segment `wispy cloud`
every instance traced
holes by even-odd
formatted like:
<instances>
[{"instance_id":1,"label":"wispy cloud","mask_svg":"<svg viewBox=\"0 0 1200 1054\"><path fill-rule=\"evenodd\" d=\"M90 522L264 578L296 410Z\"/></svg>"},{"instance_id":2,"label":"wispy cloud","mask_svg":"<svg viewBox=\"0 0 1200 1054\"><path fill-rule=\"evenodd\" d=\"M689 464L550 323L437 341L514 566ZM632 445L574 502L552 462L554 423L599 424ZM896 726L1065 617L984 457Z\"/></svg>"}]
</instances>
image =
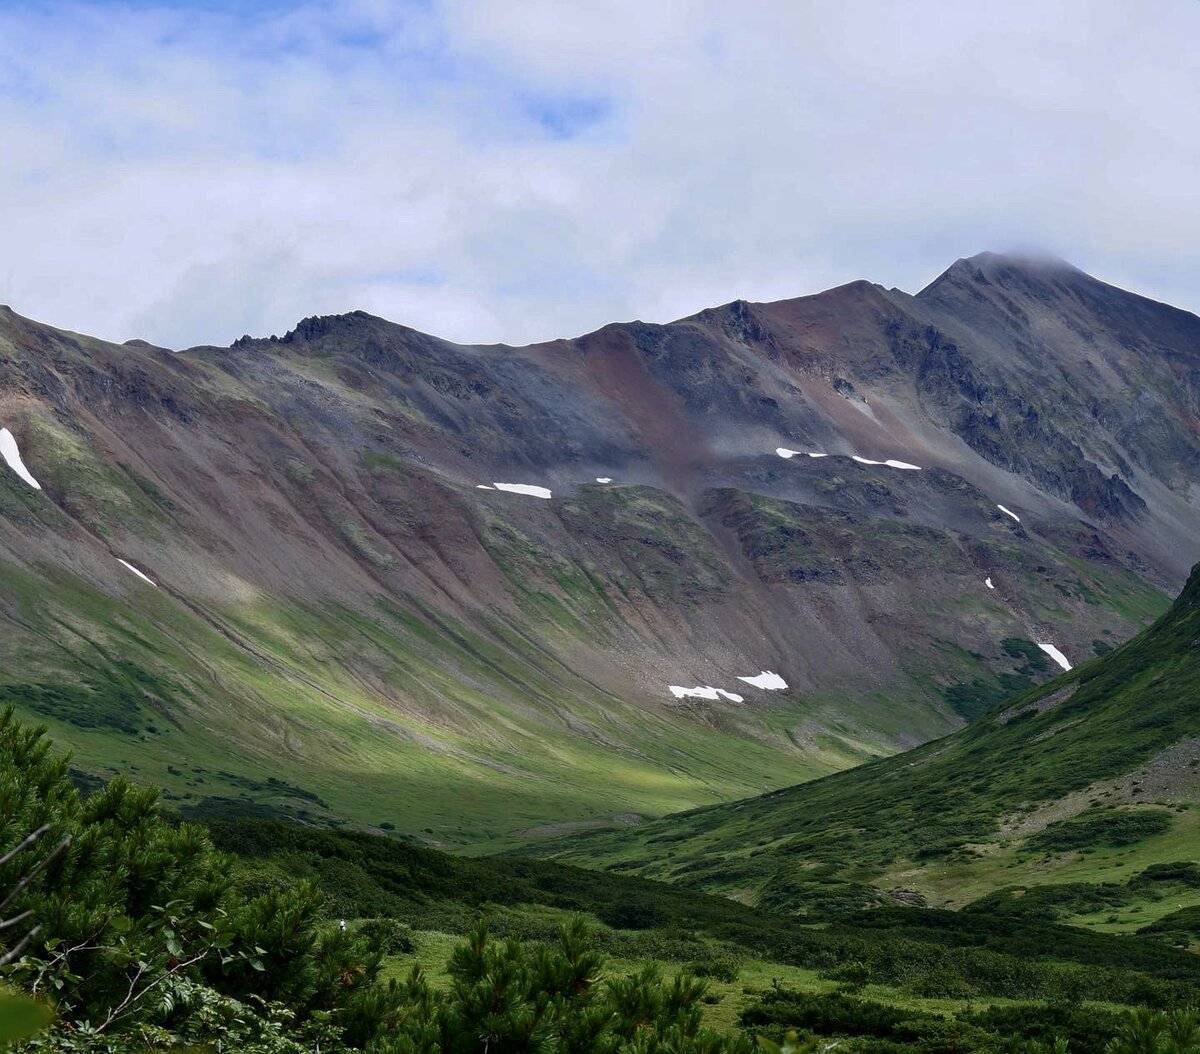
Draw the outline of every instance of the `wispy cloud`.
<instances>
[{"instance_id":1,"label":"wispy cloud","mask_svg":"<svg viewBox=\"0 0 1200 1054\"><path fill-rule=\"evenodd\" d=\"M561 0L140 3L10 3L0 15L0 302L49 321L119 339L137 335L176 347L286 329L301 315L364 308L455 339L523 341L578 332L618 317L670 318L737 296L759 299L795 295L859 276L915 288L958 255L1017 244L1042 246L1112 280L1200 309L1200 207L1194 191L1200 144L1190 132L1200 100L1190 45L1200 31L1200 5L1169 2L1147 12L1106 0L976 5L871 2L733 5L697 0L579 4Z\"/></svg>"}]
</instances>

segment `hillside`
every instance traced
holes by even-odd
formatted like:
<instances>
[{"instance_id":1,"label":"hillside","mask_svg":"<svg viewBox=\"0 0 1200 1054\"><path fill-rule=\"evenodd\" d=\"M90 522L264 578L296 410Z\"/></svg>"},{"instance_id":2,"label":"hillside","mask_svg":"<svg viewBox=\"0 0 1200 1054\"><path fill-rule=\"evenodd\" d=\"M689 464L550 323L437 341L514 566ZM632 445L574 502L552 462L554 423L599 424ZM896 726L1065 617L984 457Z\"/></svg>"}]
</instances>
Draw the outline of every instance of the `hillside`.
<instances>
[{"instance_id":1,"label":"hillside","mask_svg":"<svg viewBox=\"0 0 1200 1054\"><path fill-rule=\"evenodd\" d=\"M483 1033L503 1046L529 1037L529 1018L557 991L569 999L547 1021L575 1037L619 1030L641 1050L655 1020L679 1018L695 1045L671 1035L670 1050L749 1053L752 1037L796 1028L871 1052L1010 1049L1017 1040L1061 1038L1083 1054L1098 1054L1127 1027L1129 1009L1177 1010L1192 1003L1200 962L1171 931L1124 937L1092 933L1015 913L876 908L822 924L631 876L596 873L548 861L454 856L395 838L233 817L204 827L163 817L155 792L118 778L93 793L80 794L45 734L0 711L0 880L15 890L18 922L46 926L42 939L0 936L0 951L27 950L0 990L0 1033L27 1032L57 1015L46 1048L123 1054L147 1049L227 1049L288 1054L311 1050L410 1050L430 1023L464 1037L443 1049L475 1049ZM1141 870L1130 881L1167 893L1200 885L1200 867ZM15 998L11 985L29 995L52 993L54 1009ZM614 1003L590 1014L588 991Z\"/></svg>"},{"instance_id":2,"label":"hillside","mask_svg":"<svg viewBox=\"0 0 1200 1054\"><path fill-rule=\"evenodd\" d=\"M1141 928L1174 932L1189 944L1198 936L1193 905L1200 904L1200 872L1193 863L1200 848L1200 627L1200 571L1198 566L1170 610L1150 628L1116 650L1000 705L960 732L909 752L762 797L674 816L624 832L579 836L555 855L567 860L674 881L793 912L818 914L872 904L919 903L984 910L1041 920L1062 919L1119 931Z\"/></svg>"},{"instance_id":3,"label":"hillside","mask_svg":"<svg viewBox=\"0 0 1200 1054\"><path fill-rule=\"evenodd\" d=\"M1110 287L1066 265L984 255L959 262L916 297L863 282L776 304L731 303L667 325L616 324L582 337L519 348L454 345L362 313L306 319L283 336L173 352L136 341L117 346L0 311L0 670L0 699L49 724L57 740L72 747L81 783L124 771L166 788L171 803L191 816L243 812L406 832L438 845L515 844L568 825L610 825L759 793L914 746L958 728L1009 693L1031 687L1132 635L1160 613L1199 553L1193 480L1200 462L1200 318Z\"/></svg>"}]
</instances>

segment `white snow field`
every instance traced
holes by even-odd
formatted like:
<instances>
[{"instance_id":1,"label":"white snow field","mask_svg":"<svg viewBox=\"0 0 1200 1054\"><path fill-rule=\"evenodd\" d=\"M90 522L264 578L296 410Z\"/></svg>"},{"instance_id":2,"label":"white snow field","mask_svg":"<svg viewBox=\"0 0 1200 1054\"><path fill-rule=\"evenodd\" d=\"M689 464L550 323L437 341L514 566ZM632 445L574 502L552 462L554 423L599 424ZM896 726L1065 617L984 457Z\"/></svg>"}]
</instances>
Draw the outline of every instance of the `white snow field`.
<instances>
[{"instance_id":1,"label":"white snow field","mask_svg":"<svg viewBox=\"0 0 1200 1054\"><path fill-rule=\"evenodd\" d=\"M124 559L117 558L121 564L134 574L152 586L157 588L157 584L144 573L136 567Z\"/></svg>"},{"instance_id":2,"label":"white snow field","mask_svg":"<svg viewBox=\"0 0 1200 1054\"><path fill-rule=\"evenodd\" d=\"M1037 646L1048 655L1065 670L1069 670L1073 668L1070 663L1063 653L1053 644L1039 642Z\"/></svg>"},{"instance_id":3,"label":"white snow field","mask_svg":"<svg viewBox=\"0 0 1200 1054\"><path fill-rule=\"evenodd\" d=\"M491 489L547 499L553 497L550 489L535 485L503 483L496 482L492 486L482 485L477 485L477 489Z\"/></svg>"},{"instance_id":4,"label":"white snow field","mask_svg":"<svg viewBox=\"0 0 1200 1054\"><path fill-rule=\"evenodd\" d=\"M691 688L669 684L668 688L677 699L688 697L693 697L716 701L719 697L723 697L732 702L740 703L744 701L741 695L708 686L698 686Z\"/></svg>"},{"instance_id":5,"label":"white snow field","mask_svg":"<svg viewBox=\"0 0 1200 1054\"><path fill-rule=\"evenodd\" d=\"M608 484L612 482L612 477L596 477L595 480L598 483L604 484Z\"/></svg>"},{"instance_id":6,"label":"white snow field","mask_svg":"<svg viewBox=\"0 0 1200 1054\"><path fill-rule=\"evenodd\" d=\"M787 689L788 685L780 675L771 671L764 671L757 675L751 676L739 676L738 679L755 687L770 691Z\"/></svg>"},{"instance_id":7,"label":"white snow field","mask_svg":"<svg viewBox=\"0 0 1200 1054\"><path fill-rule=\"evenodd\" d=\"M1021 518L1003 505L997 503L997 508L1003 513L1007 515L1019 523Z\"/></svg>"},{"instance_id":8,"label":"white snow field","mask_svg":"<svg viewBox=\"0 0 1200 1054\"><path fill-rule=\"evenodd\" d=\"M35 489L40 490L41 486L28 470L24 464L15 438L7 427L0 429L0 453L10 468L30 486Z\"/></svg>"},{"instance_id":9,"label":"white snow field","mask_svg":"<svg viewBox=\"0 0 1200 1054\"><path fill-rule=\"evenodd\" d=\"M988 589L995 589L995 587L990 576L985 579L985 584Z\"/></svg>"}]
</instances>

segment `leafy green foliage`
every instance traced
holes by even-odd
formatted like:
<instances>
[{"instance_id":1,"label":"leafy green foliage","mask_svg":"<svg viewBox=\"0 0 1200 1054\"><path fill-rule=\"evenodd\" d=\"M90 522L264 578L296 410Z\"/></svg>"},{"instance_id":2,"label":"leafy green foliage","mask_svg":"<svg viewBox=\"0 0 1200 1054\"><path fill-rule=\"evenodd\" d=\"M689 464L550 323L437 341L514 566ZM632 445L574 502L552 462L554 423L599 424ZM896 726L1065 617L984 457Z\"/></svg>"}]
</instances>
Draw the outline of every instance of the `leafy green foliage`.
<instances>
[{"instance_id":1,"label":"leafy green foliage","mask_svg":"<svg viewBox=\"0 0 1200 1054\"><path fill-rule=\"evenodd\" d=\"M33 1036L48 1026L53 1018L53 1013L47 1004L15 992L0 989L0 1049L4 1049L8 1045Z\"/></svg>"},{"instance_id":2,"label":"leafy green foliage","mask_svg":"<svg viewBox=\"0 0 1200 1054\"><path fill-rule=\"evenodd\" d=\"M25 885L19 884L20 856L0 868L0 888L17 888L15 907L38 921L41 940L29 945L7 969L8 979L35 996L50 997L75 1034L111 1035L148 1026L167 1027L187 1001L184 994L202 985L225 997L268 999L307 1021L320 1010L336 1011L352 1002L358 989L375 981L380 955L366 940L346 935L320 935L321 898L312 885L300 885L249 900L234 893L228 860L214 849L204 828L190 824L173 825L160 817L156 794L117 778L84 798L71 781L66 760L54 754L44 734L19 724L10 710L0 713L0 853L21 842L29 830L48 829L48 844L66 845Z\"/></svg>"},{"instance_id":3,"label":"leafy green foliage","mask_svg":"<svg viewBox=\"0 0 1200 1054\"><path fill-rule=\"evenodd\" d=\"M689 972L696 977L703 978L712 978L727 982L733 982L737 980L741 972L742 964L740 960L732 956L724 955L715 955L691 962Z\"/></svg>"},{"instance_id":4,"label":"leafy green foliage","mask_svg":"<svg viewBox=\"0 0 1200 1054\"><path fill-rule=\"evenodd\" d=\"M1142 936L1159 939L1186 947L1200 940L1200 907L1193 906L1174 911L1139 929L1138 934Z\"/></svg>"},{"instance_id":5,"label":"leafy green foliage","mask_svg":"<svg viewBox=\"0 0 1200 1054\"><path fill-rule=\"evenodd\" d=\"M1103 1051L1121 1028L1125 1015L1094 1005L1085 1006L1057 1001L1050 1003L1023 1003L994 1006L961 1014L961 1019L983 1030L1017 1042L1038 1044L1049 1049L1058 1041L1066 1041L1069 1050L1081 1054Z\"/></svg>"},{"instance_id":6,"label":"leafy green foliage","mask_svg":"<svg viewBox=\"0 0 1200 1054\"><path fill-rule=\"evenodd\" d=\"M1105 1009L1060 1003L995 1006L979 1011L968 1011L951 1020L930 1012L905 1009L846 994L818 996L776 988L743 1013L742 1024L777 1034L785 1028L851 1042L851 1049L878 1054L899 1050L933 1052L989 1050L1042 1054L1152 1054L1196 1054L1200 1049L1200 1015L1190 1008L1159 1012L1143 1009L1119 1015Z\"/></svg>"},{"instance_id":7,"label":"leafy green foliage","mask_svg":"<svg viewBox=\"0 0 1200 1054\"><path fill-rule=\"evenodd\" d=\"M742 1026L766 1028L777 1033L784 1029L799 1030L823 1037L834 1036L887 1041L863 1044L866 1050L886 1050L888 1043L916 1051L969 1050L987 1046L990 1037L982 1030L965 1023L948 1020L932 1013L898 1008L847 994L837 993L821 996L784 990L769 992L742 1015Z\"/></svg>"}]
</instances>

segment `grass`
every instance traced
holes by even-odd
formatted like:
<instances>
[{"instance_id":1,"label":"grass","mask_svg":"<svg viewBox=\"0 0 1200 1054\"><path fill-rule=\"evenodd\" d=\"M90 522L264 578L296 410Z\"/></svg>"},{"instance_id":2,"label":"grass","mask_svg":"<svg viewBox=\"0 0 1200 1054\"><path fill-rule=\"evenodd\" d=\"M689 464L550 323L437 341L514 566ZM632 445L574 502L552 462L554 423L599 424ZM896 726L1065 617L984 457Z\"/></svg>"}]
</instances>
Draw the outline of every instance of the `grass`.
<instances>
[{"instance_id":1,"label":"grass","mask_svg":"<svg viewBox=\"0 0 1200 1054\"><path fill-rule=\"evenodd\" d=\"M705 978L708 994L704 1000L703 1019L706 1026L725 1032L737 1031L743 1013L758 1003L764 995L779 987L808 994L825 995L841 990L841 984L817 970L750 957L736 960L737 977L732 980L710 977ZM462 934L431 930L413 930L415 952L390 956L385 967L385 977L403 978L415 966L419 966L436 989L449 988L450 980L446 966L451 953L463 940ZM1019 1001L1000 998L967 1000L916 996L896 987L869 983L859 992L863 997L895 1008L947 1015L994 1006L1016 1006ZM605 960L604 977L617 977L636 972L654 961L667 979L694 972L695 963L609 955ZM546 922L560 925L572 917L566 912L537 912Z\"/></svg>"},{"instance_id":2,"label":"grass","mask_svg":"<svg viewBox=\"0 0 1200 1054\"><path fill-rule=\"evenodd\" d=\"M551 862L516 858L463 859L406 843L353 832L333 832L242 821L218 821L212 827L217 845L236 853L235 881L249 893L300 877L311 879L327 892L329 919L348 918L351 929L389 918L412 950L397 952L386 963L389 976L400 977L419 964L437 988L450 984L445 968L451 950L483 919L495 938L549 943L566 920L584 915L606 960L603 976L614 977L655 965L667 978L686 973L706 976L705 1022L721 1030L768 1031L808 1005L831 1028L854 1030L878 1019L925 1021L929 1026L994 1030L1064 1027L1076 1016L1110 1027L1113 1011L1144 1003L1164 1007L1188 1001L1200 979L1200 960L1149 937L1090 934L1014 911L989 908L964 913L884 909L815 923L643 879L583 871ZM1200 881L1200 869L1192 865L1156 877L1155 882ZM1099 1050L1104 1038L1075 1044L1082 1051Z\"/></svg>"},{"instance_id":3,"label":"grass","mask_svg":"<svg viewBox=\"0 0 1200 1054\"><path fill-rule=\"evenodd\" d=\"M232 810L378 828L385 823L451 846L511 839L515 832L567 818L608 822L619 813L662 814L816 775L853 762L857 755L835 747L780 765L790 748L782 727L770 738L706 725L670 709L651 711L604 694L571 674L503 625L489 638L431 611L419 615L397 604L382 605L373 618L347 607L250 604L217 612L217 623L252 650L239 648L221 631L163 593L145 590L122 608L87 583L48 570L42 578L6 567L7 600L28 630L7 640L8 669L22 669L24 678L0 681L5 698L50 727L56 739L74 750L79 770L101 777L122 770L164 787L175 806L200 815ZM385 679L413 702L400 712L372 685L366 674Z\"/></svg>"}]
</instances>

